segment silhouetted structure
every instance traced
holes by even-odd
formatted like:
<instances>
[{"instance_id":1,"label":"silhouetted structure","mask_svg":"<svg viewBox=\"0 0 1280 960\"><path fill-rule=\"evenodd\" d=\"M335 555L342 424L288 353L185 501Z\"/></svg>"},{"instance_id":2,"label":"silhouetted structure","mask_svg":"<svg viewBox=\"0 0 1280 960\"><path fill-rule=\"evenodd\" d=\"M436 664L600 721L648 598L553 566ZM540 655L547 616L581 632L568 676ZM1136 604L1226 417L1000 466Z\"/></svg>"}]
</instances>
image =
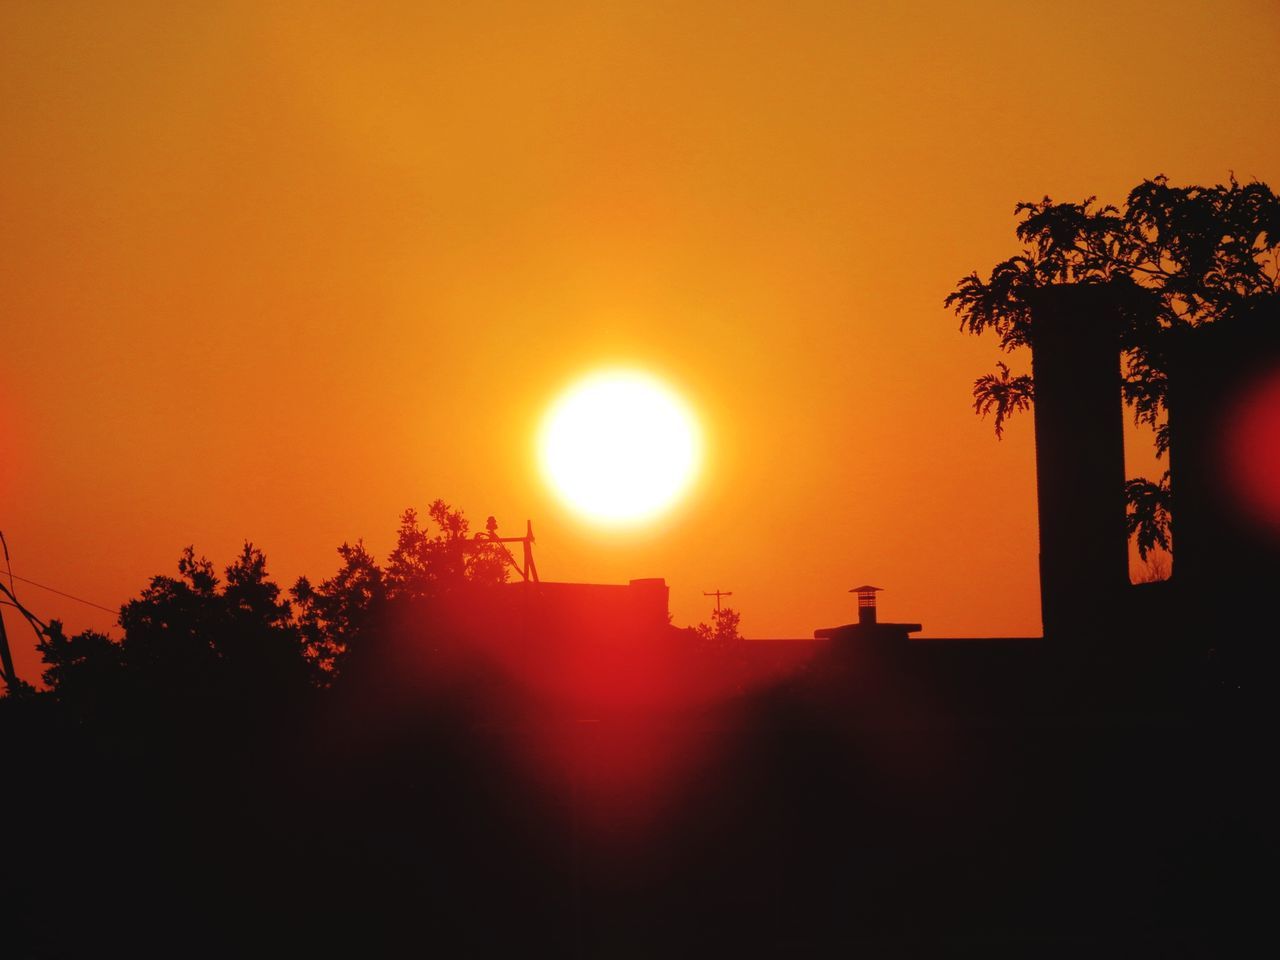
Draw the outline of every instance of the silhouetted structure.
<instances>
[{"instance_id":1,"label":"silhouetted structure","mask_svg":"<svg viewBox=\"0 0 1280 960\"><path fill-rule=\"evenodd\" d=\"M731 591L722 591L718 588L714 591L710 592L704 591L703 596L714 596L716 599L716 611L720 611L722 598L729 597L733 595Z\"/></svg>"},{"instance_id":2,"label":"silhouetted structure","mask_svg":"<svg viewBox=\"0 0 1280 960\"><path fill-rule=\"evenodd\" d=\"M1171 333L1169 394L1170 456L1174 550L1173 578L1179 615L1205 630L1213 626L1252 633L1274 616L1274 581L1280 569L1280 538L1244 508L1234 484L1234 462L1227 444L1242 415L1242 401L1269 376L1280 376L1280 297L1258 299L1216 323Z\"/></svg>"},{"instance_id":3,"label":"silhouetted structure","mask_svg":"<svg viewBox=\"0 0 1280 960\"><path fill-rule=\"evenodd\" d=\"M857 623L815 630L814 639L826 639L887 642L906 642L909 634L923 630L920 623L883 623L878 621L875 594L883 589L869 584L851 588L849 592L857 595L859 619Z\"/></svg>"},{"instance_id":4,"label":"silhouetted structure","mask_svg":"<svg viewBox=\"0 0 1280 960\"><path fill-rule=\"evenodd\" d=\"M16 687L17 678L8 642L2 615L0 615L0 677L4 682L7 690Z\"/></svg>"},{"instance_id":5,"label":"silhouetted structure","mask_svg":"<svg viewBox=\"0 0 1280 960\"><path fill-rule=\"evenodd\" d=\"M296 956L397 956L428 943L439 951L501 955L522 951L558 956L809 955L937 956L957 952L1125 955L1234 955L1245 869L1259 847L1253 827L1271 815L1256 758L1266 753L1209 703L1201 670L1157 689L1149 663L1108 671L1061 655L1069 647L1023 641L906 642L921 625L879 622L874 585L857 586L858 622L815 633L819 642L710 644L667 624L668 588L659 578L612 585L436 578L365 609L351 599L373 591L363 552L345 551L346 592L322 583L316 596L345 598L359 614L339 636L353 646L331 687L295 689L278 670L255 704L235 677L263 673L234 641L290 638L259 553L247 547L220 590L210 564L186 552L177 578L159 578L126 609L126 656L85 674L86 656L118 652L105 636L62 644L56 696L0 699L0 734L13 753L12 822L37 827L16 832L0 882L0 920L21 956L171 956L176 941L194 958L273 951ZM457 536L423 540L424 573L455 572L464 526ZM212 662L235 671L202 692ZM173 696L137 698L147 677ZM108 784L86 815L85 785ZM156 658L202 640L175 663Z\"/></svg>"},{"instance_id":6,"label":"silhouetted structure","mask_svg":"<svg viewBox=\"0 0 1280 960\"><path fill-rule=\"evenodd\" d=\"M663 578L638 578L623 584L597 584L564 582L512 583L463 593L454 614L459 622L497 633L515 642L540 637L607 637L668 627L669 589Z\"/></svg>"},{"instance_id":7,"label":"silhouetted structure","mask_svg":"<svg viewBox=\"0 0 1280 960\"><path fill-rule=\"evenodd\" d=\"M521 575L522 581L538 583L539 578L533 556L532 549L535 539L532 529L531 519L526 521L526 534L519 537L499 537L497 530L498 525L495 516L488 516L485 533L476 535L473 540L477 545L501 544L500 550L510 565ZM522 543L522 563L518 563L505 545L509 543Z\"/></svg>"},{"instance_id":8,"label":"silhouetted structure","mask_svg":"<svg viewBox=\"0 0 1280 960\"><path fill-rule=\"evenodd\" d=\"M1046 638L1075 640L1096 634L1104 620L1099 611L1115 611L1129 585L1124 490L1125 475L1120 362L1120 334L1124 304L1131 287L1112 284L1053 285L1036 292L1030 329L1033 360L1036 467L1040 543L1039 562L1043 630Z\"/></svg>"},{"instance_id":9,"label":"silhouetted structure","mask_svg":"<svg viewBox=\"0 0 1280 960\"><path fill-rule=\"evenodd\" d=\"M1216 639L1254 629L1269 615L1261 603L1280 564L1280 542L1244 511L1233 489L1225 443L1242 397L1266 375L1280 372L1280 299L1256 298L1214 323L1163 331L1151 348L1167 353L1171 483L1175 505L1173 596L1140 597L1128 580L1128 539L1125 526L1123 418L1120 366L1120 332L1143 302L1131 284L1124 281L1108 284L1054 285L1035 292L1029 333L1032 347L1042 615L1045 637L1077 645L1096 639L1172 634Z\"/></svg>"},{"instance_id":10,"label":"silhouetted structure","mask_svg":"<svg viewBox=\"0 0 1280 960\"><path fill-rule=\"evenodd\" d=\"M356 680L357 687L414 690L421 681L429 687L445 675L478 673L517 679L519 685L536 696L555 700L570 686L576 694L608 694L608 684L597 684L592 672L602 664L611 677L635 668L638 661L681 632L670 625L668 613L669 589L663 578L641 578L625 584L598 584L533 581L498 584L464 584L442 594L409 600L386 609L390 620L379 627L378 634L391 642L388 648L368 651L363 668L373 672ZM509 706L513 702L507 693L493 694ZM581 697L569 705L570 711L582 710Z\"/></svg>"},{"instance_id":11,"label":"silhouetted structure","mask_svg":"<svg viewBox=\"0 0 1280 960\"><path fill-rule=\"evenodd\" d=\"M662 577L631 579L626 585L551 582L540 584L530 592L518 584L509 585L503 591L506 616L512 617L511 627L516 636L522 631L531 631L535 634L567 635L586 634L598 637L665 628L668 624L669 588Z\"/></svg>"}]
</instances>

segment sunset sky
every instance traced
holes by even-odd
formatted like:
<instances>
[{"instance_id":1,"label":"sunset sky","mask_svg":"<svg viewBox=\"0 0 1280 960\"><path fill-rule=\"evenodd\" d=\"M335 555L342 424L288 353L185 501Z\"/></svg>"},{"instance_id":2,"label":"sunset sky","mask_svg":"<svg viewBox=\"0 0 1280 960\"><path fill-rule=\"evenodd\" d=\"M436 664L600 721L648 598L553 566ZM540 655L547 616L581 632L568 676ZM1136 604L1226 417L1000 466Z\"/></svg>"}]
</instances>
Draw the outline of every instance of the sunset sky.
<instances>
[{"instance_id":1,"label":"sunset sky","mask_svg":"<svg viewBox=\"0 0 1280 960\"><path fill-rule=\"evenodd\" d=\"M187 543L224 566L246 537L262 547L277 581L332 574L339 543L360 537L385 558L402 508L444 497L481 527L490 513L512 534L532 519L543 578L605 582L665 576L677 624L707 619L705 590L730 589L747 636L794 637L853 618L852 585L881 584L885 618L920 621L932 636L1039 634L1032 421L1019 417L1000 443L970 409L970 384L1000 357L994 342L963 336L941 302L959 277L1016 252L1014 203L1041 197L1119 201L1138 180L1164 172L1176 183L1260 179L1280 187L1280 6L1271 0L1204 2L734 3L316 4L7 3L0 8L0 517L17 573L114 608L174 564ZM706 445L701 477L680 507L653 524L618 533L578 520L551 494L538 470L534 436L549 404L578 376L620 364L659 376L697 413ZM39 616L106 630L113 616L19 583L18 594ZM20 674L32 680L39 669L25 623L4 611ZM1152 470L1139 442L1130 450L1131 474Z\"/></svg>"}]
</instances>

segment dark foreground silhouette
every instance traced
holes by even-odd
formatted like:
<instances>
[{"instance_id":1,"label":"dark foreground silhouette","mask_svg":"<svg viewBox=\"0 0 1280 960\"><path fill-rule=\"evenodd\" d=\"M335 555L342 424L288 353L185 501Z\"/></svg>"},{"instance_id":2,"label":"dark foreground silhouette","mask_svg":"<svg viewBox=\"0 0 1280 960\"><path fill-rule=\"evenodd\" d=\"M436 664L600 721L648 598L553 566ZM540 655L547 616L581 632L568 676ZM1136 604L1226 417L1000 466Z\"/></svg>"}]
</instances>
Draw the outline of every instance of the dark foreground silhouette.
<instances>
[{"instance_id":1,"label":"dark foreground silhouette","mask_svg":"<svg viewBox=\"0 0 1280 960\"><path fill-rule=\"evenodd\" d=\"M1233 955L1266 913L1260 828L1269 814L1261 706L1195 644L1139 637L1127 648L1024 641L753 642L683 631L623 615L608 632L577 633L555 614L493 633L495 609L520 610L526 584L476 584L391 605L361 625L361 655L351 653L326 687L298 681L282 668L267 688L236 672L184 674L182 663L165 663L163 684L145 676L145 658L77 690L69 668L52 694L0 700L0 735L5 743L3 920L6 957L487 955L494 951L573 956L926 956ZM192 638L174 608L182 592L170 584L138 609L135 630ZM237 606L242 617L275 603L268 590ZM209 617L214 603L185 613Z\"/></svg>"},{"instance_id":2,"label":"dark foreground silhouette","mask_svg":"<svg viewBox=\"0 0 1280 960\"><path fill-rule=\"evenodd\" d=\"M526 539L470 534L462 514L433 503L434 534L407 512L385 569L359 544L342 546L340 571L318 585L301 579L285 597L250 544L221 577L192 551L121 610L122 639L44 631L46 694L18 686L0 704L0 743L5 748L0 953L20 957L530 955L603 956L1238 956L1269 931L1273 650L1269 637L1280 528L1267 443L1280 420L1280 292L1272 255L1280 245L1280 200L1263 184L1174 188L1161 177L1135 187L1122 211L1087 203L1023 205L1024 254L964 280L949 300L972 332L995 328L1005 347L1031 347L1032 375L992 374L975 385L976 409L1005 417L1035 405L1043 638L976 641L909 640L918 623L880 623L864 604L858 624L823 630L815 641L744 642L728 607L700 630L669 627L662 581L612 586L537 583ZM1123 403L1156 429L1171 468L1159 482L1124 478ZM1129 534L1143 551L1174 546L1171 580L1134 587L1126 571ZM522 567L505 543L525 543Z\"/></svg>"}]
</instances>

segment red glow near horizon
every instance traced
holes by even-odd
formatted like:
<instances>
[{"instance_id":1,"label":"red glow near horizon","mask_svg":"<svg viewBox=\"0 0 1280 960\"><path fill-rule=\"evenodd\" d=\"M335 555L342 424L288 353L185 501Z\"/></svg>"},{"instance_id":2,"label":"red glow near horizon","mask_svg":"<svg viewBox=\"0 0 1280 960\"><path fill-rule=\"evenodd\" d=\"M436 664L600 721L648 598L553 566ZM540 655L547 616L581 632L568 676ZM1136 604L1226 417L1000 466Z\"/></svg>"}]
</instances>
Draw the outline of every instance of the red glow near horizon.
<instances>
[{"instance_id":1,"label":"red glow near horizon","mask_svg":"<svg viewBox=\"0 0 1280 960\"><path fill-rule=\"evenodd\" d=\"M555 801L570 806L577 821L598 843L624 844L637 841L678 802L700 773L715 765L722 736L720 723L735 715L739 700L794 675L814 652L813 644L787 644L765 656L733 658L697 650L689 635L640 634L629 637L583 637L555 640L533 655L499 643L485 652L540 715L558 718L555 722L531 724L513 759L529 769Z\"/></svg>"},{"instance_id":2,"label":"red glow near horizon","mask_svg":"<svg viewBox=\"0 0 1280 960\"><path fill-rule=\"evenodd\" d=\"M1225 453L1228 481L1233 492L1251 519L1267 527L1273 534L1280 535L1280 370L1274 370L1242 392L1225 438Z\"/></svg>"},{"instance_id":3,"label":"red glow near horizon","mask_svg":"<svg viewBox=\"0 0 1280 960\"><path fill-rule=\"evenodd\" d=\"M712 647L689 632L655 624L639 629L570 623L534 628L531 620L501 630L482 618L489 610L457 617L453 634L437 636L414 627L432 620L411 615L397 632L404 640L386 664L386 682L379 684L380 698L403 696L407 704L451 698L461 707L461 719L497 733L506 746L510 762L525 771L552 805L559 808L596 842L610 848L640 841L717 762L725 734L751 696L796 675L822 644L801 642L740 641Z\"/></svg>"}]
</instances>

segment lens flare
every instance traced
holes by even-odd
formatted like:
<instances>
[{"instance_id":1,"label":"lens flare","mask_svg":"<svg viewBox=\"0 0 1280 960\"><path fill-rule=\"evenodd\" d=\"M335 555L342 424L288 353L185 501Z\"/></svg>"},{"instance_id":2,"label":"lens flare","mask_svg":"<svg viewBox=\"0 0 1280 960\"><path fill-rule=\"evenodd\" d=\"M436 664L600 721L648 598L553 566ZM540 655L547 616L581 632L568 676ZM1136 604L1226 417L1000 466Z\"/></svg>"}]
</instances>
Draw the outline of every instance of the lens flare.
<instances>
[{"instance_id":1,"label":"lens flare","mask_svg":"<svg viewBox=\"0 0 1280 960\"><path fill-rule=\"evenodd\" d=\"M1268 529L1272 535L1280 535L1280 369L1245 388L1236 404L1225 431L1226 460L1228 480L1239 504L1254 522Z\"/></svg>"},{"instance_id":2,"label":"lens flare","mask_svg":"<svg viewBox=\"0 0 1280 960\"><path fill-rule=\"evenodd\" d=\"M652 376L628 369L597 372L574 384L553 405L543 422L538 444L543 475L559 498L574 511L592 521L607 525L641 524L672 506L688 489L697 475L701 457L701 437L695 416L671 389Z\"/></svg>"}]
</instances>

